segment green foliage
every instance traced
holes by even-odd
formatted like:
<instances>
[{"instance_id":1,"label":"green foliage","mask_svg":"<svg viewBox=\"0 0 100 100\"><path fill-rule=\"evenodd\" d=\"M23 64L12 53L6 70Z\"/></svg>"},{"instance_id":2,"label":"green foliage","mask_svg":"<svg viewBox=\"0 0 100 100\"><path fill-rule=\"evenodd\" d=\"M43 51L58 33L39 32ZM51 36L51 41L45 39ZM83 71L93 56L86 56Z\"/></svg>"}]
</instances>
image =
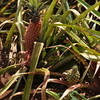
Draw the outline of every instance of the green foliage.
<instances>
[{"instance_id":1,"label":"green foliage","mask_svg":"<svg viewBox=\"0 0 100 100\"><path fill-rule=\"evenodd\" d=\"M57 93L52 91L47 90L46 92L51 96L54 98L56 99L54 100L59 100L60 98L60 94Z\"/></svg>"},{"instance_id":2,"label":"green foliage","mask_svg":"<svg viewBox=\"0 0 100 100\"><path fill-rule=\"evenodd\" d=\"M42 24L41 33L38 38L36 44L40 43L39 45L34 48L32 58L31 56L31 60L30 71L28 67L28 72L35 72L35 69L39 67L40 68L44 68L48 69L52 73L52 71L59 73L61 75L60 78L51 75L49 79L42 81L44 82L40 84L39 88L36 88L36 92L32 94L38 94L38 89L43 90L40 89L44 89L45 92L56 100L91 100L100 97L99 95L87 98L85 96L81 95L81 93L85 93L84 89L78 89L77 84L78 83L80 84L79 88L81 88L84 82L91 83L96 84L96 89L100 87L98 87L98 82L94 77L94 81L93 79L93 75L96 69L96 67L91 63L98 63L100 60L100 49L97 48L97 45L100 45L100 32L98 27L100 27L100 14L98 10L100 5L100 1L95 0L95 4L91 5L84 0L46 0L48 1L42 0L18 0L18 2L11 0L4 3L3 4L3 0L1 0L0 3L1 7L0 14L1 14L0 21L1 22L0 27L0 34L6 34L6 39L3 44L4 48L8 48L9 46L11 49L11 45L14 41L13 39L15 35L19 41L16 42L17 46L18 44L17 51L17 55L20 51L24 51L23 36L25 32L25 28L29 23L30 18L27 14L26 12L32 10L33 14L33 10L37 12L40 11ZM12 95L14 95L14 94L18 88L19 84L21 84L22 77L26 78L24 74L24 72L27 74L25 65L23 65L23 59L21 56L20 60L21 58L22 63L18 62L17 61L10 65L9 61L9 66L0 70L0 75L4 75L2 74L9 72L15 68L15 70L16 68L16 72L4 87L2 87L0 91L0 95L1 95L7 91L18 78L19 80L16 85L14 91ZM75 84L73 89L73 85L69 86L67 82L66 87L67 85L66 90L64 89L60 92L56 92L49 90L47 85L50 82L56 82L54 83L64 84L63 81L65 82L67 81L63 75L63 72L66 72L66 70L72 70L73 65L77 65L79 73L81 74L79 81ZM33 82L33 77L34 75L29 74L28 79L25 84L25 87L24 91L23 100L29 100L30 94L32 84L34 85L35 79ZM16 5L16 11L11 12L9 6L13 3L14 8ZM22 67L17 69L15 66L18 66ZM85 77L89 78L89 81L85 79ZM98 74L97 70L95 75L98 75ZM52 81L52 78L57 80L53 81ZM51 87L52 85L49 86L54 89L55 89L55 87ZM15 74L22 74L22 76L18 75ZM89 90L86 86L87 90L91 91L93 90ZM41 97L43 97L43 95L41 92ZM90 68L93 66L94 69ZM45 79L45 74L43 78ZM97 80L99 78L96 76ZM14 58L17 60L17 57ZM43 99L46 100L46 97ZM99 66L98 64L95 66ZM39 73L42 77L41 73ZM60 90L59 88L58 86L58 90ZM7 4L10 3L9 5ZM63 76L64 78L61 77Z\"/></svg>"}]
</instances>

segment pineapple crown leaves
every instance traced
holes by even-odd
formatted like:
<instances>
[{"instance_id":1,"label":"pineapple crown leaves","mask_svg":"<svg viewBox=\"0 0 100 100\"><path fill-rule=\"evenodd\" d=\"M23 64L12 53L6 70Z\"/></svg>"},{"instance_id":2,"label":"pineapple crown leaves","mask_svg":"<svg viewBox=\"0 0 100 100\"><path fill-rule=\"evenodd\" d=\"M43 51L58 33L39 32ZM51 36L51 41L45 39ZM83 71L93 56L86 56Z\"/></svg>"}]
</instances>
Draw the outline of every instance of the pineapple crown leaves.
<instances>
[{"instance_id":1,"label":"pineapple crown leaves","mask_svg":"<svg viewBox=\"0 0 100 100\"><path fill-rule=\"evenodd\" d=\"M33 13L37 13L36 12L38 13L45 8L47 3L48 3L48 1L44 2L41 1L40 3L40 0L29 0L29 3L28 1L24 1L23 5L24 3L24 7L28 8L30 10L27 10Z\"/></svg>"},{"instance_id":2,"label":"pineapple crown leaves","mask_svg":"<svg viewBox=\"0 0 100 100\"><path fill-rule=\"evenodd\" d=\"M41 1L39 0L29 0L29 2L32 8L33 6L35 11L36 9L36 12L41 4Z\"/></svg>"},{"instance_id":3,"label":"pineapple crown leaves","mask_svg":"<svg viewBox=\"0 0 100 100\"><path fill-rule=\"evenodd\" d=\"M30 2L26 1L24 7L26 7L27 8L26 13L30 16L28 17L34 21L38 21L40 19L40 15L41 15L40 11L44 9L46 4L47 4L48 1L47 1L43 3L41 2L43 1L37 0L30 0L28 1Z\"/></svg>"}]
</instances>

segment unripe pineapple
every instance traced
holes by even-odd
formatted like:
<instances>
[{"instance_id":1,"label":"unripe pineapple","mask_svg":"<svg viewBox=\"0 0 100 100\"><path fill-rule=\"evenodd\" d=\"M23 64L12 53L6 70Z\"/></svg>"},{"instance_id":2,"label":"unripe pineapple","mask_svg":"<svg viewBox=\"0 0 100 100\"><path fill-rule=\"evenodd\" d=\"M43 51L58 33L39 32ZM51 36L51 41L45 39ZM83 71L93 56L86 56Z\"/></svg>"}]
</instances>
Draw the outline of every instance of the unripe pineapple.
<instances>
[{"instance_id":1,"label":"unripe pineapple","mask_svg":"<svg viewBox=\"0 0 100 100\"><path fill-rule=\"evenodd\" d=\"M76 66L74 66L70 69L65 71L66 72L62 73L66 75L65 79L67 80L69 86L76 84L79 80L80 76L80 74L78 70L78 66L74 65Z\"/></svg>"}]
</instances>

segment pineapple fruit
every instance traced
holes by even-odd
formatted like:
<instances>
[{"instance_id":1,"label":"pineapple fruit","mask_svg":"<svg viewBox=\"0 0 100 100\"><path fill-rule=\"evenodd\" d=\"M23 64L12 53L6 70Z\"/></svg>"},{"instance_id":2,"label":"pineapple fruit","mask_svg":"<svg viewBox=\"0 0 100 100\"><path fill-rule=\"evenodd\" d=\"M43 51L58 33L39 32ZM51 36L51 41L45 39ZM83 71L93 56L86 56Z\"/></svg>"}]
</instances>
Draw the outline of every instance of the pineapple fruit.
<instances>
[{"instance_id":1,"label":"pineapple fruit","mask_svg":"<svg viewBox=\"0 0 100 100\"><path fill-rule=\"evenodd\" d=\"M66 75L65 79L68 83L68 87L69 86L76 84L79 80L80 78L80 74L78 70L78 66L76 65L74 65L71 69L67 70L62 74L65 74Z\"/></svg>"},{"instance_id":2,"label":"pineapple fruit","mask_svg":"<svg viewBox=\"0 0 100 100\"><path fill-rule=\"evenodd\" d=\"M34 23L35 22L30 22L30 23L26 30L24 37L24 42L26 49L29 53L32 53L34 41L36 41L40 33L41 29L41 21L40 20L38 21Z\"/></svg>"},{"instance_id":3,"label":"pineapple fruit","mask_svg":"<svg viewBox=\"0 0 100 100\"><path fill-rule=\"evenodd\" d=\"M24 37L24 44L26 48L27 51L26 56L27 62L29 60L32 53L34 43L37 39L40 33L41 29L41 21L40 20L36 22L30 22L30 23L26 30Z\"/></svg>"}]
</instances>

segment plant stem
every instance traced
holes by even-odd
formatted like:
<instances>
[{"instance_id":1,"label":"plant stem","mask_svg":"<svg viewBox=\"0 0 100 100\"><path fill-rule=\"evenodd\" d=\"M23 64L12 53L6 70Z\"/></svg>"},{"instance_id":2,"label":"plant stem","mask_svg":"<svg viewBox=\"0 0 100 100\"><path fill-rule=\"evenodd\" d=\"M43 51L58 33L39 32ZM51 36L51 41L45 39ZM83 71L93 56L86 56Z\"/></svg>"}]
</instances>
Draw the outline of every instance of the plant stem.
<instances>
[{"instance_id":1,"label":"plant stem","mask_svg":"<svg viewBox=\"0 0 100 100\"><path fill-rule=\"evenodd\" d=\"M36 68L39 58L41 52L44 44L39 42L35 42L34 44L34 48L31 58L30 68L30 72L34 72ZM33 80L34 76L35 75L28 75L27 81L24 89L24 93L22 99L23 100L29 100L31 87L32 85Z\"/></svg>"}]
</instances>

